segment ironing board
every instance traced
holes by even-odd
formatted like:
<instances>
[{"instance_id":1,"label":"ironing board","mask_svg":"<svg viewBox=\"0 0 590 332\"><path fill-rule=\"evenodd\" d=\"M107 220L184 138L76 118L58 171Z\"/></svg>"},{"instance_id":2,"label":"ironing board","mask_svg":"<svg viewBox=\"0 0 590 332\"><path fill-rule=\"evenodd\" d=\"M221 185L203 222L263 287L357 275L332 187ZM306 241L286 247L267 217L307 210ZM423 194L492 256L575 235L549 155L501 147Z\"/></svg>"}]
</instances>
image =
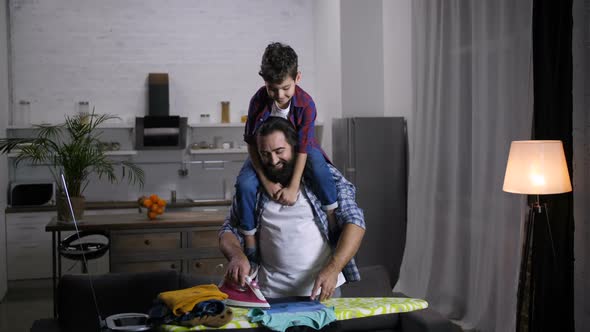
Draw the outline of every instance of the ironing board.
<instances>
[{"instance_id":1,"label":"ironing board","mask_svg":"<svg viewBox=\"0 0 590 332\"><path fill-rule=\"evenodd\" d=\"M333 307L338 321L344 320L367 317L386 314L410 312L427 308L428 304L425 300L412 298L378 297L368 297L366 298L333 298L323 302L327 307ZM259 325L248 321L247 314L250 309L242 308L232 307L234 317L232 321L220 328L214 329L249 329L259 327ZM173 332L195 331L213 329L201 325L189 328L180 326L170 325L162 325L160 331Z\"/></svg>"}]
</instances>

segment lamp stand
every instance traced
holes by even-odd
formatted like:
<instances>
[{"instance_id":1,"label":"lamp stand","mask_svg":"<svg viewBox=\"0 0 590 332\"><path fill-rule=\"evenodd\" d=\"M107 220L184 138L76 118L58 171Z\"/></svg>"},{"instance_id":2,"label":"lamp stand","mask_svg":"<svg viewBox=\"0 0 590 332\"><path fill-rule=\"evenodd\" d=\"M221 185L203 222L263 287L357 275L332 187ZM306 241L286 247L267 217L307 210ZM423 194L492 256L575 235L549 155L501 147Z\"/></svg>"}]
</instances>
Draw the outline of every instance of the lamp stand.
<instances>
[{"instance_id":1,"label":"lamp stand","mask_svg":"<svg viewBox=\"0 0 590 332\"><path fill-rule=\"evenodd\" d=\"M519 332L531 331L532 314L535 301L535 293L533 283L533 246L534 238L535 216L539 215L540 218L544 213L553 255L553 261L556 262L556 253L550 225L547 207L545 203L541 205L537 194L536 201L529 205L528 217L525 223L525 237L522 252L517 295L517 306L516 331Z\"/></svg>"}]
</instances>

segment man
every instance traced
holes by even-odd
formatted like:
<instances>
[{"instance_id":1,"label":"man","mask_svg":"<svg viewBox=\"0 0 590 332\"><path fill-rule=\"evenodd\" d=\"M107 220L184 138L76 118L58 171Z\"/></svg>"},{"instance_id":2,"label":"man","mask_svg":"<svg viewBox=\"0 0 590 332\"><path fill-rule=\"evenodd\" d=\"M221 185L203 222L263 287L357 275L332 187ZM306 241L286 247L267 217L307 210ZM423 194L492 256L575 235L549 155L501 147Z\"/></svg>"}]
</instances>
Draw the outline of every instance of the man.
<instances>
[{"instance_id":1,"label":"man","mask_svg":"<svg viewBox=\"0 0 590 332\"><path fill-rule=\"evenodd\" d=\"M303 181L295 204L287 206L271 200L263 190L258 192L256 204L256 217L260 258L260 268L258 274L258 284L264 296L272 298L288 296L310 296L313 300L319 295L320 301L330 298L338 285L345 281L351 282L361 280L353 257L359 248L365 229L364 216L355 201L355 188L333 166L329 165L330 170L337 188L339 208L335 211L337 224L329 225L319 200L312 192L308 184ZM267 120L257 131L257 145L264 173L270 181L284 185L290 183L294 168L297 137L295 130L289 121L276 117ZM243 235L238 231L239 217L234 196L234 201L229 215L221 229L219 237L220 249L229 261L226 273L227 278L243 286L252 266L243 251Z\"/></svg>"}]
</instances>

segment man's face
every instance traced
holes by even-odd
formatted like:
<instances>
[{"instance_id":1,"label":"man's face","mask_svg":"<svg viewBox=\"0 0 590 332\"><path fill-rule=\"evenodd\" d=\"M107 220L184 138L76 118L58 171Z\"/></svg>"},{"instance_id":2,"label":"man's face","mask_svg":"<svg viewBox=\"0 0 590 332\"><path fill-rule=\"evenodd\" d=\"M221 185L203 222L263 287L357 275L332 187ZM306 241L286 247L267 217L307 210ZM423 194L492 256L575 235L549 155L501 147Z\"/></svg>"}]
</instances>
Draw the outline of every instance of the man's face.
<instances>
[{"instance_id":1,"label":"man's face","mask_svg":"<svg viewBox=\"0 0 590 332\"><path fill-rule=\"evenodd\" d=\"M272 182L288 185L293 173L294 161L293 147L288 143L282 131L275 131L266 136L258 136L258 150L262 163L265 174Z\"/></svg>"},{"instance_id":2,"label":"man's face","mask_svg":"<svg viewBox=\"0 0 590 332\"><path fill-rule=\"evenodd\" d=\"M266 89L268 94L275 102L280 108L286 108L295 92L295 87L299 82L301 78L300 72L298 72L296 77L294 80L289 74L281 83L275 83L265 82Z\"/></svg>"}]
</instances>

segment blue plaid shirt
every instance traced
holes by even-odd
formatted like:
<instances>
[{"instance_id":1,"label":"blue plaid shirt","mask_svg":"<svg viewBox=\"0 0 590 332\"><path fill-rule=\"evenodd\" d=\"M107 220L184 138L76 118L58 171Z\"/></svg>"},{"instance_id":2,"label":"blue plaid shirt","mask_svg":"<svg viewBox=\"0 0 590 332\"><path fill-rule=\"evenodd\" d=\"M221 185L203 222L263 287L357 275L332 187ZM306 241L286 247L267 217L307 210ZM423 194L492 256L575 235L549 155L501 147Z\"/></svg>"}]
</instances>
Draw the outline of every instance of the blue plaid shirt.
<instances>
[{"instance_id":1,"label":"blue plaid shirt","mask_svg":"<svg viewBox=\"0 0 590 332\"><path fill-rule=\"evenodd\" d=\"M355 198L356 188L349 181L348 182L336 168L329 164L328 165L337 188L339 208L335 210L335 213L338 225L337 229L334 233L330 234L328 227L328 222L326 214L321 208L322 204L314 194L310 187L306 185L304 181L301 187L301 191L308 199L311 204L315 217L314 219L321 233L332 246L334 248L338 241L341 230L345 224L354 224L364 229L366 228L363 213L356 203ZM239 219L239 213L237 209L237 202L234 196L230 212L221 228L219 232L219 236L226 232L231 232L237 237L243 247L244 241L242 234L238 231ZM256 212L255 210L257 227L260 225L260 219L266 205L271 199L264 190L260 190L257 195ZM359 281L360 277L359 271L353 257L345 266L342 272L345 278L348 282Z\"/></svg>"}]
</instances>

